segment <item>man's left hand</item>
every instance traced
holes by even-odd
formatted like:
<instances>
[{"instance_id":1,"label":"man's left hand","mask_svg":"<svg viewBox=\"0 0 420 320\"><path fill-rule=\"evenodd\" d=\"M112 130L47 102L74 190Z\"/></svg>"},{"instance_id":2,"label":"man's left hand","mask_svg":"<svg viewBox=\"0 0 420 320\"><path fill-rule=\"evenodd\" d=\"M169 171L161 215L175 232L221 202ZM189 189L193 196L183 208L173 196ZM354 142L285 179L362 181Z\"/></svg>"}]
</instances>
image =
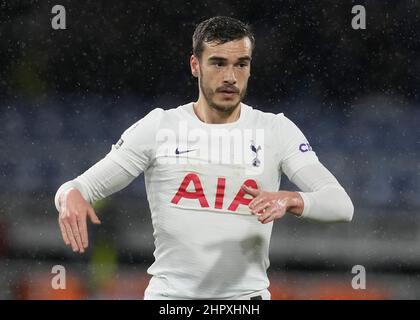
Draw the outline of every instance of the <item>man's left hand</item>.
<instances>
[{"instance_id":1,"label":"man's left hand","mask_svg":"<svg viewBox=\"0 0 420 320\"><path fill-rule=\"evenodd\" d=\"M281 218L288 212L298 216L302 215L304 203L302 198L298 192L283 191L273 192L267 192L244 185L243 184L242 189L245 193L252 195L254 198L249 204L252 214L259 215L258 219L261 223L265 224L277 219Z\"/></svg>"}]
</instances>

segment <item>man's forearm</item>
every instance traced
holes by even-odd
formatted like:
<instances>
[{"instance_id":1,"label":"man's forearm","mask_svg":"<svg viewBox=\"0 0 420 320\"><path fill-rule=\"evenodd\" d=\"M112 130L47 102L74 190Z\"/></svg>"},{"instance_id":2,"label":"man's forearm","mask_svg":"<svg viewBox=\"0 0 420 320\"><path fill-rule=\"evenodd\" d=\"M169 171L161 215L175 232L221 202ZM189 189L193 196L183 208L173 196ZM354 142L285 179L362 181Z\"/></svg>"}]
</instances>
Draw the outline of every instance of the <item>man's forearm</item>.
<instances>
[{"instance_id":1,"label":"man's forearm","mask_svg":"<svg viewBox=\"0 0 420 320\"><path fill-rule=\"evenodd\" d=\"M55 204L58 211L60 211L60 199L70 188L76 188L87 202L91 203L104 198L124 188L136 178L130 174L119 165L109 158L105 157L81 175L75 179L65 183L57 190L55 197Z\"/></svg>"},{"instance_id":2,"label":"man's forearm","mask_svg":"<svg viewBox=\"0 0 420 320\"><path fill-rule=\"evenodd\" d=\"M317 163L303 168L291 177L291 181L297 185L303 191L298 193L302 201L295 195L292 197L297 205L288 211L303 218L307 218L323 222L337 222L342 221L347 222L352 220L354 209L352 201L344 189L339 183L332 173L327 170L321 163Z\"/></svg>"},{"instance_id":3,"label":"man's forearm","mask_svg":"<svg viewBox=\"0 0 420 320\"><path fill-rule=\"evenodd\" d=\"M354 208L351 200L343 188L339 187L326 187L324 189L312 192L299 192L304 202L304 207L300 217L307 218L323 222L341 222L339 221L347 222L351 221L353 216Z\"/></svg>"}]
</instances>

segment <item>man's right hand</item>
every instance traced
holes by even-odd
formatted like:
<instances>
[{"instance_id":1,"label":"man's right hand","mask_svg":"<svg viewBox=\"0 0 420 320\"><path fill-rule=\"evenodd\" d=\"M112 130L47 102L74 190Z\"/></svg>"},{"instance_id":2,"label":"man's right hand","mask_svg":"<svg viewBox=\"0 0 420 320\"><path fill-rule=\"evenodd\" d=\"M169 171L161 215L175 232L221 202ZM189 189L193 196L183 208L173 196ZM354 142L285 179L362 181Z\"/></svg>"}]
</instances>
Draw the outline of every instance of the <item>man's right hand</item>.
<instances>
[{"instance_id":1,"label":"man's right hand","mask_svg":"<svg viewBox=\"0 0 420 320\"><path fill-rule=\"evenodd\" d=\"M58 221L65 245L71 245L73 251L83 253L88 246L87 217L88 215L93 224L101 224L92 207L83 197L79 190L72 188L61 194L59 199L60 207L60 211Z\"/></svg>"}]
</instances>

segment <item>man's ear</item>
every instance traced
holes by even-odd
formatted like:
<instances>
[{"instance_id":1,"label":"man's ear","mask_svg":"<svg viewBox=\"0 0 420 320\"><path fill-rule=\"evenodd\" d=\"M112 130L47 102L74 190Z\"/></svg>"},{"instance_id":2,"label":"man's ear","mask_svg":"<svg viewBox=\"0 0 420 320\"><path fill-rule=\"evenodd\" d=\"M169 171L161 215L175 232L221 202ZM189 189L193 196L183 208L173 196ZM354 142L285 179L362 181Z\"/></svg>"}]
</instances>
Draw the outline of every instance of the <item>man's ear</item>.
<instances>
[{"instance_id":1,"label":"man's ear","mask_svg":"<svg viewBox=\"0 0 420 320\"><path fill-rule=\"evenodd\" d=\"M197 57L191 54L190 61L191 72L194 77L198 77L199 75L199 62Z\"/></svg>"}]
</instances>

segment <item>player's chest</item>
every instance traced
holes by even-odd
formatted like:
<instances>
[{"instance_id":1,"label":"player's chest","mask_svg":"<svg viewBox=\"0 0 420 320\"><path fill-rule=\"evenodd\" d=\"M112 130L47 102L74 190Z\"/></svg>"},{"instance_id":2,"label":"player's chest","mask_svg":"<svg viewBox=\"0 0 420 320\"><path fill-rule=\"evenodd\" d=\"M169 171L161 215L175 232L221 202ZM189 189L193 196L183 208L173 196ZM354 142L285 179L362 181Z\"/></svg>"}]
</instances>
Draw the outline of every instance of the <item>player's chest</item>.
<instances>
[{"instance_id":1,"label":"player's chest","mask_svg":"<svg viewBox=\"0 0 420 320\"><path fill-rule=\"evenodd\" d=\"M157 136L156 143L155 161L156 165L180 165L180 168L185 168L185 165L207 165L208 167L223 165L237 171L236 174L250 174L254 175L258 174L262 174L266 167L270 169L278 164L278 151L272 138L263 128L235 129L222 129L202 130L199 128L190 129L181 127L174 131L168 129L160 131Z\"/></svg>"},{"instance_id":2,"label":"player's chest","mask_svg":"<svg viewBox=\"0 0 420 320\"><path fill-rule=\"evenodd\" d=\"M207 208L223 211L249 213L246 206L250 199L240 187L244 184L255 188L259 188L269 191L274 191L278 186L278 158L276 150L263 133L253 132L232 132L217 136L205 136L184 138L179 136L174 139L168 138L158 144L153 170L154 176L163 186L163 191L172 205L181 206L192 209Z\"/></svg>"}]
</instances>

